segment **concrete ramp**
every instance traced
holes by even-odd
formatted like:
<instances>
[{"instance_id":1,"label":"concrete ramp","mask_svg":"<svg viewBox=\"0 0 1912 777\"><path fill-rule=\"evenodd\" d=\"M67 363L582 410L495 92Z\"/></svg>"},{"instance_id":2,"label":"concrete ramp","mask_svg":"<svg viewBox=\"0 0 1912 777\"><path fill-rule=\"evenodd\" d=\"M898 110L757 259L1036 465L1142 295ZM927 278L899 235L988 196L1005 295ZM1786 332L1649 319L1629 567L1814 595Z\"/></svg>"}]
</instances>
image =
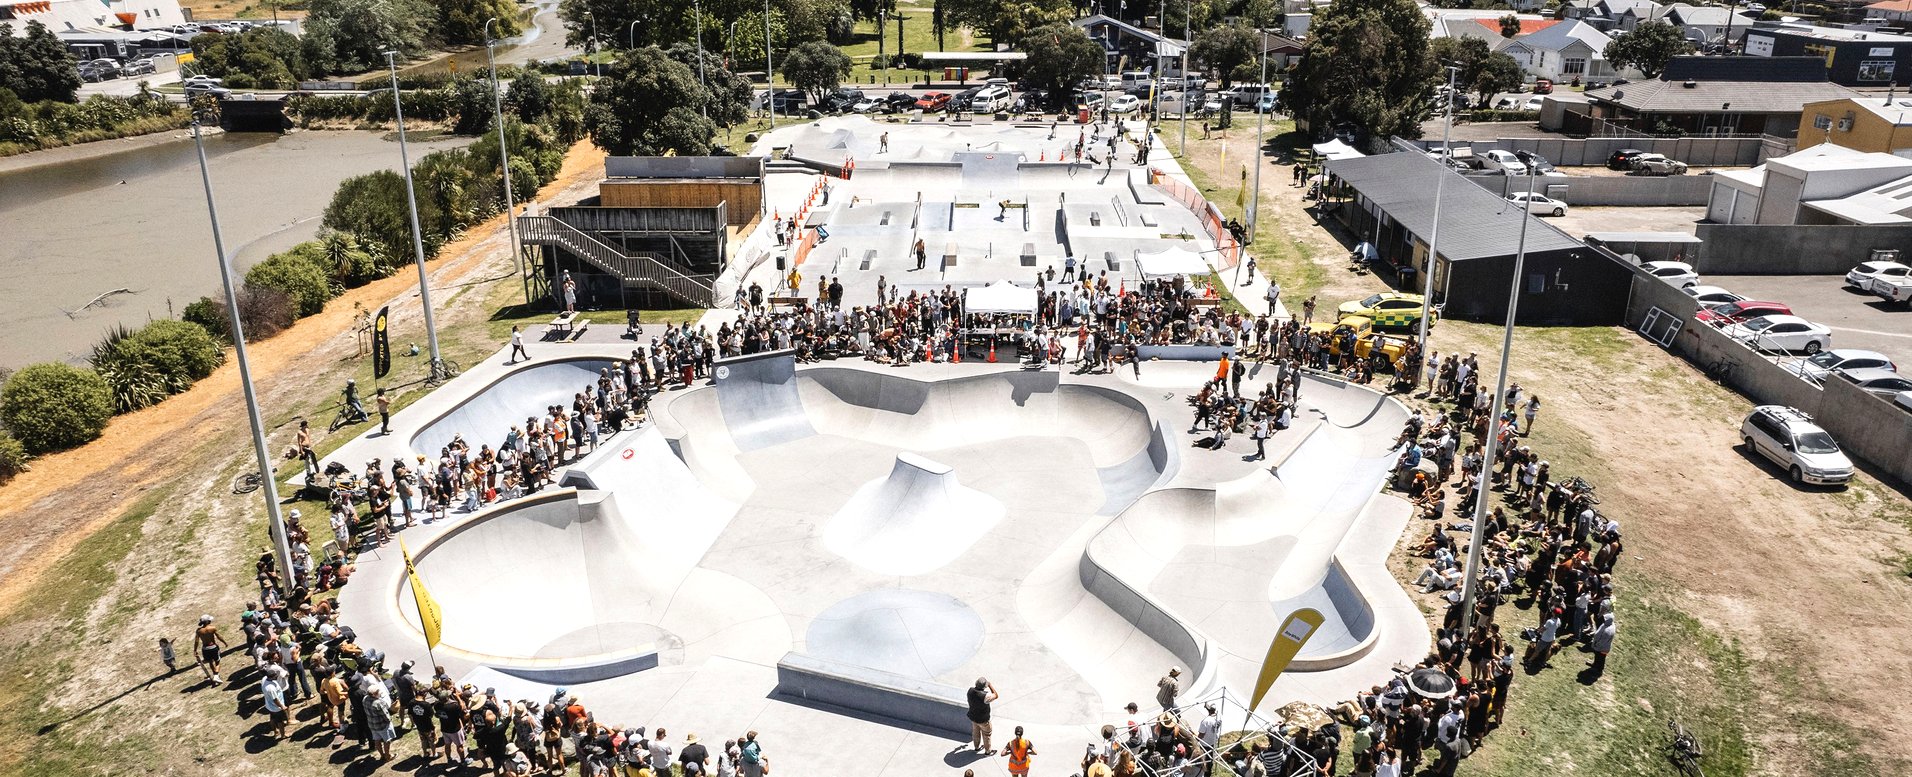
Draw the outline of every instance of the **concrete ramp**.
<instances>
[{"instance_id":1,"label":"concrete ramp","mask_svg":"<svg viewBox=\"0 0 1912 777\"><path fill-rule=\"evenodd\" d=\"M416 453L435 458L459 433L475 452L481 443L498 448L513 425L522 425L527 417L541 416L547 406L557 404L569 406L574 395L595 384L600 370L612 367L613 361L606 359L579 359L539 363L511 371L474 393L465 401L421 427L411 440L411 447ZM371 397L365 396L365 403L371 407Z\"/></svg>"},{"instance_id":2,"label":"concrete ramp","mask_svg":"<svg viewBox=\"0 0 1912 777\"><path fill-rule=\"evenodd\" d=\"M713 370L719 406L730 437L741 451L746 452L784 443L814 434L797 393L795 371L794 352L785 350L751 355L716 361Z\"/></svg>"},{"instance_id":3,"label":"concrete ramp","mask_svg":"<svg viewBox=\"0 0 1912 777\"><path fill-rule=\"evenodd\" d=\"M862 568L886 575L910 576L935 571L959 557L1003 519L1006 511L1002 503L993 497L960 484L951 468L912 453L900 453L890 474L862 486L825 526L823 536L825 547Z\"/></svg>"}]
</instances>

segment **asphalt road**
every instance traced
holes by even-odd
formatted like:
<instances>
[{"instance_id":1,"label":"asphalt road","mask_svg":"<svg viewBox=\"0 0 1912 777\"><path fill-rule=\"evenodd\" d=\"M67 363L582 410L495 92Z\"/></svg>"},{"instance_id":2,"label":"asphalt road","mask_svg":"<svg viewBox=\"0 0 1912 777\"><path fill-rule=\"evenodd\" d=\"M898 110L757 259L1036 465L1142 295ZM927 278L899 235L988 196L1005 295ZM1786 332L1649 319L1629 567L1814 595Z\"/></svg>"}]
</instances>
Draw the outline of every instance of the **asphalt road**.
<instances>
[{"instance_id":1,"label":"asphalt road","mask_svg":"<svg viewBox=\"0 0 1912 777\"><path fill-rule=\"evenodd\" d=\"M1812 275L1798 276L1760 275L1756 276L1702 276L1701 283L1721 287L1756 300L1781 302L1789 306L1795 314L1831 328L1833 348L1853 348L1877 351L1890 357L1904 370L1912 373L1912 310L1901 304L1887 302L1870 294L1848 289L1840 276Z\"/></svg>"}]
</instances>

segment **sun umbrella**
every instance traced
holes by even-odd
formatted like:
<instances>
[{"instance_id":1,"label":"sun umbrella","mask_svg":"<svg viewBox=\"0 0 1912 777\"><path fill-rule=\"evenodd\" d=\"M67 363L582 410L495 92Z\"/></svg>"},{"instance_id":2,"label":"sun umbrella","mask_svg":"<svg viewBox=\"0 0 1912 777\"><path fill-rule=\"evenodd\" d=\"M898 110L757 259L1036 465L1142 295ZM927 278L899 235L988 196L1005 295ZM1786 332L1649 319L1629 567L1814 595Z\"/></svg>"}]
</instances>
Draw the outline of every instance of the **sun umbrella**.
<instances>
[{"instance_id":1,"label":"sun umbrella","mask_svg":"<svg viewBox=\"0 0 1912 777\"><path fill-rule=\"evenodd\" d=\"M1413 691L1423 697L1433 699L1447 698L1455 694L1455 682L1452 678L1440 670L1428 668L1414 670L1409 676L1408 683Z\"/></svg>"}]
</instances>

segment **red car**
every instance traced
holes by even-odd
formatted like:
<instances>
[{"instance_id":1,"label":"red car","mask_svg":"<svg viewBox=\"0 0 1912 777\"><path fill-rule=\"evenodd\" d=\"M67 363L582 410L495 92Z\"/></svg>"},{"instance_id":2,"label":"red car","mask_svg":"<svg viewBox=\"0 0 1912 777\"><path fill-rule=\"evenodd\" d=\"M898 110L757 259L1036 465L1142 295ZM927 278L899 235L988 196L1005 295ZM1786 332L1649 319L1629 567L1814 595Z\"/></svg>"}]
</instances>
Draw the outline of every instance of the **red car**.
<instances>
[{"instance_id":1,"label":"red car","mask_svg":"<svg viewBox=\"0 0 1912 777\"><path fill-rule=\"evenodd\" d=\"M927 92L915 102L915 106L919 109L930 111L943 109L952 100L951 95L941 92Z\"/></svg>"},{"instance_id":2,"label":"red car","mask_svg":"<svg viewBox=\"0 0 1912 777\"><path fill-rule=\"evenodd\" d=\"M1751 300L1724 303L1699 311L1696 318L1701 321L1719 327L1723 327L1761 316L1777 314L1792 315L1790 308L1783 303Z\"/></svg>"}]
</instances>

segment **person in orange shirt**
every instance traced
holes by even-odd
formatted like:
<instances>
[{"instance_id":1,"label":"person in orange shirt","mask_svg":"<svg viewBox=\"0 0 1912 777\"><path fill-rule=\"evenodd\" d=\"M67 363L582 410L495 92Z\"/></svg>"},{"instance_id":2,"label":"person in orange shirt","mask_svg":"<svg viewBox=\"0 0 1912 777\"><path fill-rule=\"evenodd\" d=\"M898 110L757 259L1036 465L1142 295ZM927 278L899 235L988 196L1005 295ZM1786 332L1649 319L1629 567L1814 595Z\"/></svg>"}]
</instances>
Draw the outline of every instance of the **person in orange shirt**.
<instances>
[{"instance_id":1,"label":"person in orange shirt","mask_svg":"<svg viewBox=\"0 0 1912 777\"><path fill-rule=\"evenodd\" d=\"M1008 770L1010 774L1025 777L1029 774L1032 757L1036 752L1031 742L1024 737L1024 731L1022 726L1016 726L1014 730L1015 736L1008 744L1005 751L1008 756Z\"/></svg>"}]
</instances>

